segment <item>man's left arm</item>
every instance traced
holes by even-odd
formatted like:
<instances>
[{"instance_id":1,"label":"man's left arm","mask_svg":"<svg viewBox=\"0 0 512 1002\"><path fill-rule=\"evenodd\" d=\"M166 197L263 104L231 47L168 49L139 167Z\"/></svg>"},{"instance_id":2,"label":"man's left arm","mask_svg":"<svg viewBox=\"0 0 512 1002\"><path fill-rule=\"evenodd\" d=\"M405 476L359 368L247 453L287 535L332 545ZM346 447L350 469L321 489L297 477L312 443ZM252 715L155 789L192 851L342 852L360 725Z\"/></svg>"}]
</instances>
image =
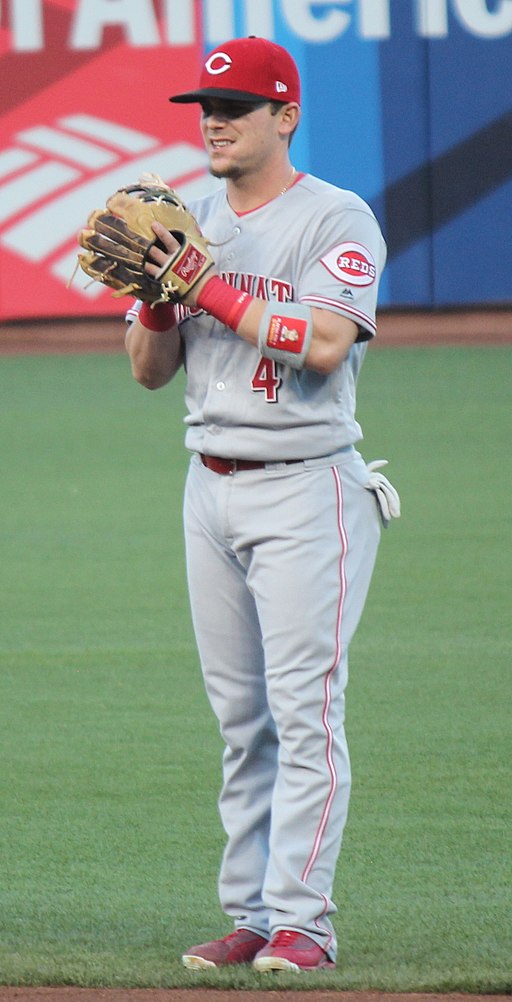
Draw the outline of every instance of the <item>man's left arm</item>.
<instances>
[{"instance_id":1,"label":"man's left arm","mask_svg":"<svg viewBox=\"0 0 512 1002\"><path fill-rule=\"evenodd\" d=\"M233 330L236 334L259 350L261 354L297 368L308 368L325 375L333 372L347 355L360 332L356 322L327 308L316 308L304 303L285 303L269 302L253 297L230 286L211 268L193 287L183 300L188 306L201 308ZM156 245L152 248L146 269L155 278L170 256L176 253L178 246L172 235L160 223L154 222L153 228L160 241L167 249L168 255Z\"/></svg>"},{"instance_id":2,"label":"man's left arm","mask_svg":"<svg viewBox=\"0 0 512 1002\"><path fill-rule=\"evenodd\" d=\"M277 347L279 336L277 329L280 325L290 331L298 330L300 339L302 330L309 320L311 331L309 345L303 361L303 367L327 375L336 370L348 354L358 335L358 327L355 322L330 310L314 308L300 304L289 304L289 312L282 317L281 303L268 304L261 300L255 300L244 315L236 333L259 349L262 354L267 354L279 361L279 350L287 354L286 362L293 364L289 356L290 349L297 345L297 340L292 341L286 336L279 341L282 345L281 349Z\"/></svg>"}]
</instances>

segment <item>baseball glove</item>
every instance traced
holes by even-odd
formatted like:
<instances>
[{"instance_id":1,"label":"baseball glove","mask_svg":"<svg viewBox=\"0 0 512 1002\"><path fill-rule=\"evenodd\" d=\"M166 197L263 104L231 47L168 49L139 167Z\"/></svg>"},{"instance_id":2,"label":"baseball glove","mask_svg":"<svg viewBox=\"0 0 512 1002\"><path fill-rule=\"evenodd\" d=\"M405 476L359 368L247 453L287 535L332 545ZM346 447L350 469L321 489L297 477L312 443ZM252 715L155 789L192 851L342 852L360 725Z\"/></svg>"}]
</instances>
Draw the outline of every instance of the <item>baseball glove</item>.
<instances>
[{"instance_id":1,"label":"baseball glove","mask_svg":"<svg viewBox=\"0 0 512 1002\"><path fill-rule=\"evenodd\" d=\"M96 209L89 215L87 226L78 233L78 242L87 252L78 254L78 264L89 277L113 288L115 297L131 294L149 304L161 301L174 303L181 301L213 264L213 260L196 221L176 192L168 186L156 175L144 175L136 184L119 189L107 200L105 209ZM150 226L155 221L162 223L172 234L180 245L178 250L169 256L155 278L149 276L144 267L151 247L156 244L167 254L166 250Z\"/></svg>"}]
</instances>

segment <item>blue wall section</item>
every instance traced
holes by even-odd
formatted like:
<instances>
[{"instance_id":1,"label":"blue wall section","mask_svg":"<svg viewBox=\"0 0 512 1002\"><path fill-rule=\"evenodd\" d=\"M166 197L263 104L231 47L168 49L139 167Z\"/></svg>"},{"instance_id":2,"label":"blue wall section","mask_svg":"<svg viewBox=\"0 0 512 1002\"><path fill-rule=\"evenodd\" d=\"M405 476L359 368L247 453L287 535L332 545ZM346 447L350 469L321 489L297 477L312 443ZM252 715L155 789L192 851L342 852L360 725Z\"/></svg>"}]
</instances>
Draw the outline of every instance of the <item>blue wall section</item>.
<instances>
[{"instance_id":1,"label":"blue wall section","mask_svg":"<svg viewBox=\"0 0 512 1002\"><path fill-rule=\"evenodd\" d=\"M222 11L230 11L236 35L265 34L289 49L299 66L303 83L303 122L292 144L294 165L358 193L370 203L381 223L390 251L380 299L383 306L444 306L485 303L512 304L512 0L345 0L308 3L302 0L221 0ZM219 41L205 39L206 50Z\"/></svg>"},{"instance_id":2,"label":"blue wall section","mask_svg":"<svg viewBox=\"0 0 512 1002\"><path fill-rule=\"evenodd\" d=\"M433 225L431 237L433 260L433 301L441 306L459 301L474 303L482 301L512 301L512 52L511 35L507 39L481 40L462 30L460 25L452 24L449 46L449 60L441 42L431 42L430 78L431 158L435 163L450 150L454 151L449 159L448 170L433 171Z\"/></svg>"}]
</instances>

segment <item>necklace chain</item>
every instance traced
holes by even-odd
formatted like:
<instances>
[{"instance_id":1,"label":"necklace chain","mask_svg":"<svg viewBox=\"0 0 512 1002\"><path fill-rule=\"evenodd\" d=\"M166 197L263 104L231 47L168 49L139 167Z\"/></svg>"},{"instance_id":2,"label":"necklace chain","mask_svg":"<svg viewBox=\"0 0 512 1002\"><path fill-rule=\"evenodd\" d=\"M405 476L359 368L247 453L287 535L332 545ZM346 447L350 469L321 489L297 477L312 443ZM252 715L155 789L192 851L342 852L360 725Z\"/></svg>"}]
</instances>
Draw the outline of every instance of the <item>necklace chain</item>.
<instances>
[{"instance_id":1,"label":"necklace chain","mask_svg":"<svg viewBox=\"0 0 512 1002\"><path fill-rule=\"evenodd\" d=\"M292 165L291 173L289 178L287 182L279 194L280 196L285 194L286 192L290 187L294 178L296 172L294 167Z\"/></svg>"}]
</instances>

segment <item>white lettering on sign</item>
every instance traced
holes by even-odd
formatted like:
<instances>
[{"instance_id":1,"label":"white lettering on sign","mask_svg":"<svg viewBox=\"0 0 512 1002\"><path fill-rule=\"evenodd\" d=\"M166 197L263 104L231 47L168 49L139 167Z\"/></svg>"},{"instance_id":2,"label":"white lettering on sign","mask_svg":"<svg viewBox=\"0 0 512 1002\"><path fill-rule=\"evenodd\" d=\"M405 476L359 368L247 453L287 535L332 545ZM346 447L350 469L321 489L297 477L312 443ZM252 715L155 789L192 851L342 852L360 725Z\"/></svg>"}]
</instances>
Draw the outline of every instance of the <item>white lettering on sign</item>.
<instances>
[{"instance_id":1,"label":"white lettering on sign","mask_svg":"<svg viewBox=\"0 0 512 1002\"><path fill-rule=\"evenodd\" d=\"M203 0L203 20L205 37L212 48L237 35L235 14L239 9L243 20L243 35L254 35L266 38L273 39L275 34L274 8L276 4L269 0L225 0Z\"/></svg>"},{"instance_id":2,"label":"white lettering on sign","mask_svg":"<svg viewBox=\"0 0 512 1002\"><path fill-rule=\"evenodd\" d=\"M313 8L316 6L308 0L282 0L283 13L290 28L300 37L315 42L328 42L343 34L349 26L351 21L351 15L338 9L340 5L336 0L330 0L321 6L333 8L336 2L336 10L323 11L321 16L315 16Z\"/></svg>"},{"instance_id":3,"label":"white lettering on sign","mask_svg":"<svg viewBox=\"0 0 512 1002\"><path fill-rule=\"evenodd\" d=\"M418 0L417 5L417 29L418 33L421 37L432 38L438 38L445 37L448 33L448 12L446 0Z\"/></svg>"},{"instance_id":4,"label":"white lettering on sign","mask_svg":"<svg viewBox=\"0 0 512 1002\"><path fill-rule=\"evenodd\" d=\"M234 35L240 21L242 35L249 34L275 39L278 17L285 21L291 33L307 43L329 43L351 30L363 41L377 41L391 38L398 19L407 19L412 31L424 38L441 39L447 37L454 22L474 36L489 40L502 38L512 33L512 0L495 0L491 6L487 0L409 0L395 6L391 0L203 0L203 26L207 44L213 46ZM106 28L115 26L121 31L127 44L133 47L150 46L188 46L202 42L195 16L195 0L76 0L69 10L62 7L60 16L68 22L64 43L76 50L101 49ZM38 51L56 43L47 37L49 18L45 17L45 0L0 0L0 13L10 33L11 47L14 51Z\"/></svg>"},{"instance_id":5,"label":"white lettering on sign","mask_svg":"<svg viewBox=\"0 0 512 1002\"><path fill-rule=\"evenodd\" d=\"M498 38L503 37L512 32L512 0L499 0L495 5L495 9L491 11L488 6L486 0L451 0L450 4L445 0L417 0L417 29L419 35L427 38L446 37L449 32L448 12L450 7L461 26L477 36L484 38Z\"/></svg>"},{"instance_id":6,"label":"white lettering on sign","mask_svg":"<svg viewBox=\"0 0 512 1002\"><path fill-rule=\"evenodd\" d=\"M18 51L36 51L42 49L44 45L42 5L41 0L27 0L22 4L21 0L14 0L9 6L9 21L13 42L12 48Z\"/></svg>"},{"instance_id":7,"label":"white lettering on sign","mask_svg":"<svg viewBox=\"0 0 512 1002\"><path fill-rule=\"evenodd\" d=\"M165 0L163 14L165 22L165 40L168 44L175 45L189 46L195 44L195 17L194 4L180 0Z\"/></svg>"},{"instance_id":8,"label":"white lettering on sign","mask_svg":"<svg viewBox=\"0 0 512 1002\"><path fill-rule=\"evenodd\" d=\"M152 0L115 0L115 4L107 0L82 0L78 5L71 33L70 43L72 49L96 49L101 47L104 27L114 25L119 26L123 31L127 43L133 46L154 46L160 44L160 38Z\"/></svg>"},{"instance_id":9,"label":"white lettering on sign","mask_svg":"<svg viewBox=\"0 0 512 1002\"><path fill-rule=\"evenodd\" d=\"M342 0L343 5L349 8L349 12L339 11L340 4L339 0L329 0L321 5L313 0L281 0L282 11L292 31L305 40L312 42L329 42L340 36L348 29L355 15L360 37L366 39L381 39L390 37L390 0ZM321 16L314 9L322 6ZM334 9L326 12L323 9L329 6Z\"/></svg>"},{"instance_id":10,"label":"white lettering on sign","mask_svg":"<svg viewBox=\"0 0 512 1002\"><path fill-rule=\"evenodd\" d=\"M502 37L512 31L512 0L499 0L494 11L490 11L487 6L486 0L453 0L454 11L464 27L477 36L492 38Z\"/></svg>"}]
</instances>

